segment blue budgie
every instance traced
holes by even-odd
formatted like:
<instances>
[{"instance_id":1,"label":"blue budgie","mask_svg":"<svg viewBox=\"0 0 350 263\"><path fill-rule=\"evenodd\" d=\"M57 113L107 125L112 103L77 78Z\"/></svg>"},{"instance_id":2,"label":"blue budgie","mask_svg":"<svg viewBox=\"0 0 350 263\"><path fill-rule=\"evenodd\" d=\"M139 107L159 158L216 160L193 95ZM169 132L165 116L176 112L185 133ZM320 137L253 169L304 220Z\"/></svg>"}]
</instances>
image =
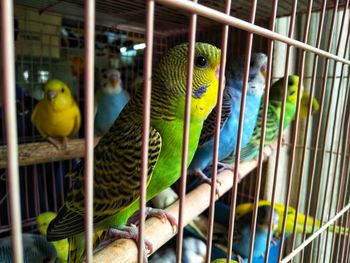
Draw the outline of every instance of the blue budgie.
<instances>
[{"instance_id":1,"label":"blue budgie","mask_svg":"<svg viewBox=\"0 0 350 263\"><path fill-rule=\"evenodd\" d=\"M40 235L24 233L22 237L23 237L23 257L24 263L31 263L46 262L51 263L58 262L56 250L52 244L48 242L45 238ZM11 237L6 237L1 239L0 240L0 262L5 263L9 263L13 262L12 256L12 252Z\"/></svg>"},{"instance_id":2,"label":"blue budgie","mask_svg":"<svg viewBox=\"0 0 350 263\"><path fill-rule=\"evenodd\" d=\"M248 258L249 254L250 241L251 231L251 225L252 221L253 211L251 211L236 220L234 232L232 250L244 259ZM266 248L266 244L268 237L268 232L270 220L270 215L272 211L270 206L260 206L258 209L257 219L253 253L253 258L263 257L265 256ZM279 216L275 209L273 212L273 222L271 234L271 239L275 231L278 228Z\"/></svg>"},{"instance_id":3,"label":"blue budgie","mask_svg":"<svg viewBox=\"0 0 350 263\"><path fill-rule=\"evenodd\" d=\"M245 57L241 57L230 65L229 64L226 73L226 87L224 91L222 111L220 137L219 152L218 160L221 161L234 153L236 146L239 121L240 107L244 74L244 65ZM265 86L265 79L267 67L267 56L262 53L252 53L251 57L245 109L241 147L244 147L249 141L253 133L258 115L261 99ZM201 134L199 144L194 157L188 169L188 174L196 174L204 181L209 183L210 181L203 171L206 167L212 165L212 161L214 142L215 129L216 109L214 109L205 122ZM225 164L219 163L223 169L227 168Z\"/></svg>"},{"instance_id":4,"label":"blue budgie","mask_svg":"<svg viewBox=\"0 0 350 263\"><path fill-rule=\"evenodd\" d=\"M111 69L106 72L106 82L103 87L98 90L96 96L96 110L94 127L96 136L101 136L105 134L109 129L117 118L124 107L127 103L129 99L129 95L122 87L120 72L114 69Z\"/></svg>"}]
</instances>

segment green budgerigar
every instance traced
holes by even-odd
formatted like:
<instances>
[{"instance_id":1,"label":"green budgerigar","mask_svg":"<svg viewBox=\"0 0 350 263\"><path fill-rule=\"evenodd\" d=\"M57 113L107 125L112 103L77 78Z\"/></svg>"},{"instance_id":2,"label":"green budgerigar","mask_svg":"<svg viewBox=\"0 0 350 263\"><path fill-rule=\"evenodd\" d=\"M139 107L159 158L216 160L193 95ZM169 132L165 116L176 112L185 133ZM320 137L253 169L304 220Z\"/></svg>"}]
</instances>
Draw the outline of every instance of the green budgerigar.
<instances>
[{"instance_id":1,"label":"green budgerigar","mask_svg":"<svg viewBox=\"0 0 350 263\"><path fill-rule=\"evenodd\" d=\"M138 239L134 229L124 228L129 218L139 209L142 130L143 89L137 89L135 94L123 110L111 128L100 140L94 151L94 230L109 230L110 234L123 231L123 237ZM165 54L153 70L151 104L151 121L149 139L148 172L147 181L147 201L177 181L180 176L181 160L182 156L181 149L183 138L186 87L188 56L188 44L184 43L174 47ZM208 43L196 43L193 73L189 146L187 163L189 164L197 147L203 123L216 104L218 88L218 80L221 51ZM70 245L69 262L78 262L83 259L84 247L84 167L83 161L68 175L73 179L72 186L67 195L64 206L60 209L56 218L50 223L47 233L48 240L53 241L68 238Z\"/></svg>"}]
</instances>

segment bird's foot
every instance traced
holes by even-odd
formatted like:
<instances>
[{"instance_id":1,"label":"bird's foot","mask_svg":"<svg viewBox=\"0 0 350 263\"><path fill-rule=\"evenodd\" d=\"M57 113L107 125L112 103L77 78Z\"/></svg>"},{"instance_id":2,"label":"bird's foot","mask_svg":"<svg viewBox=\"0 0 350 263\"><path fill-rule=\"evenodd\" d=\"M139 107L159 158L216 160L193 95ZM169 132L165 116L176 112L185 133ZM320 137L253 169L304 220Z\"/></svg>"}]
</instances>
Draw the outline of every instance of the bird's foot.
<instances>
[{"instance_id":1,"label":"bird's foot","mask_svg":"<svg viewBox=\"0 0 350 263\"><path fill-rule=\"evenodd\" d=\"M230 164L219 162L218 161L219 170L218 168L218 173L220 173L224 171L225 170L230 170L233 174L235 171L235 169L234 164ZM242 180L243 176L240 172L238 168L238 182L240 182Z\"/></svg>"},{"instance_id":2,"label":"bird's foot","mask_svg":"<svg viewBox=\"0 0 350 263\"><path fill-rule=\"evenodd\" d=\"M63 142L62 142L64 149L67 149L68 143L68 137L63 137Z\"/></svg>"},{"instance_id":3,"label":"bird's foot","mask_svg":"<svg viewBox=\"0 0 350 263\"><path fill-rule=\"evenodd\" d=\"M277 240L279 240L275 237L272 237L271 242L273 246L277 246Z\"/></svg>"},{"instance_id":4,"label":"bird's foot","mask_svg":"<svg viewBox=\"0 0 350 263\"><path fill-rule=\"evenodd\" d=\"M200 178L201 183L206 183L210 185L211 187L212 183L212 179L207 177L201 170L197 169L195 172L195 175ZM220 196L220 193L218 188L216 187L215 191L217 196ZM216 184L220 186L221 184L221 180L220 182L217 178L216 183Z\"/></svg>"},{"instance_id":5,"label":"bird's foot","mask_svg":"<svg viewBox=\"0 0 350 263\"><path fill-rule=\"evenodd\" d=\"M51 137L48 137L46 138L48 142L52 144L52 145L56 147L57 150L60 150L62 146L62 143L59 141Z\"/></svg>"},{"instance_id":6,"label":"bird's foot","mask_svg":"<svg viewBox=\"0 0 350 263\"><path fill-rule=\"evenodd\" d=\"M176 218L169 213L164 210L160 209L153 208L149 207L146 207L146 210L145 215L146 219L150 217L156 217L160 219L163 223L166 223L168 220L171 225L173 229L173 233L176 233L178 226ZM140 210L138 210L128 219L127 224L130 225L138 225L140 220Z\"/></svg>"},{"instance_id":7,"label":"bird's foot","mask_svg":"<svg viewBox=\"0 0 350 263\"><path fill-rule=\"evenodd\" d=\"M139 241L139 238L138 229L136 225L132 224L128 226L124 226L120 231L120 229L112 228L109 229L109 235L113 240L123 238L130 239L134 240L137 245ZM145 247L144 254L144 262L147 262L147 255L152 253L153 251L153 244L149 241L145 239L144 242Z\"/></svg>"}]
</instances>

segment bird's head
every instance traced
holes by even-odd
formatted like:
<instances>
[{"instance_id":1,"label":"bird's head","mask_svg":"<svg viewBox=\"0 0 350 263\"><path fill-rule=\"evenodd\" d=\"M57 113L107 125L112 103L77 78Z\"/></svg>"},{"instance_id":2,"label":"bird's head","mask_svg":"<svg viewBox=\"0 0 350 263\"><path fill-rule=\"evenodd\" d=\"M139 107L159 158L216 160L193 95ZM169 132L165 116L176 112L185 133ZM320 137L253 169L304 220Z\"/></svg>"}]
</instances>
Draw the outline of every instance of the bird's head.
<instances>
[{"instance_id":1,"label":"bird's head","mask_svg":"<svg viewBox=\"0 0 350 263\"><path fill-rule=\"evenodd\" d=\"M46 212L37 216L36 219L37 228L41 235L46 236L47 234L47 229L50 222L56 217L56 213L52 212Z\"/></svg>"},{"instance_id":2,"label":"bird's head","mask_svg":"<svg viewBox=\"0 0 350 263\"><path fill-rule=\"evenodd\" d=\"M44 99L48 102L53 106L55 110L60 111L66 109L72 105L73 101L71 91L65 83L59 80L58 80L53 79L48 81L45 85L44 90L45 96L44 94Z\"/></svg>"},{"instance_id":3,"label":"bird's head","mask_svg":"<svg viewBox=\"0 0 350 263\"><path fill-rule=\"evenodd\" d=\"M290 75L288 76L287 89L287 96L286 101L291 104L296 105L297 101L298 93L299 80L299 76L294 75ZM270 91L270 101L274 101L281 102L281 100L283 92L283 88L284 78L281 78L271 86ZM303 87L302 85L302 90L300 91L303 91Z\"/></svg>"},{"instance_id":4,"label":"bird's head","mask_svg":"<svg viewBox=\"0 0 350 263\"><path fill-rule=\"evenodd\" d=\"M115 69L111 69L106 72L106 73L108 81L111 85L113 87L117 85L120 81L120 71L119 71Z\"/></svg>"},{"instance_id":5,"label":"bird's head","mask_svg":"<svg viewBox=\"0 0 350 263\"><path fill-rule=\"evenodd\" d=\"M218 91L218 84L219 70L221 51L216 47L210 44L197 42L195 45L193 75L191 101L191 120L204 121L212 110L216 104ZM169 105L165 105L165 107L173 108L169 111L175 112L178 118L183 118L184 114L187 76L188 54L188 43L183 43L169 50L156 67L155 74L153 81L153 87L162 87L163 90L159 92L163 101L169 101ZM160 81L162 85L157 85Z\"/></svg>"},{"instance_id":6,"label":"bird's head","mask_svg":"<svg viewBox=\"0 0 350 263\"><path fill-rule=\"evenodd\" d=\"M267 56L263 53L252 53L249 65L249 75L248 80L247 95L254 96L261 96L264 91L266 81L267 69ZM243 88L244 70L245 60L245 56L241 56L243 57L238 58L235 62L228 67L227 74L227 84L230 89L236 89L240 90Z\"/></svg>"}]
</instances>

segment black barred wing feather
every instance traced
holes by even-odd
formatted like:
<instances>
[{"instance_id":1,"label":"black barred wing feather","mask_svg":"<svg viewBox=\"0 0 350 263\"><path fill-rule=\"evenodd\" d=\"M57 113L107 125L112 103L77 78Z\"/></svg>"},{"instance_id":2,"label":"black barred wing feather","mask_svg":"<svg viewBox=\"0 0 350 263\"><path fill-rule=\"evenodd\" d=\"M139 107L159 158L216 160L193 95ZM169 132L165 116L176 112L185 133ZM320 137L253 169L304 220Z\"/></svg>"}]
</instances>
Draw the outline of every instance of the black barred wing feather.
<instances>
[{"instance_id":1,"label":"black barred wing feather","mask_svg":"<svg viewBox=\"0 0 350 263\"><path fill-rule=\"evenodd\" d=\"M94 152L94 224L98 223L125 208L139 198L141 158L142 128L141 123L137 123L123 121L115 124L107 134L101 139ZM60 210L58 215L51 223L48 230L48 240L56 240L73 236L83 232L84 228L84 179L83 164L81 162L72 173L73 182L72 187L67 197L64 207ZM150 131L149 154L149 161L147 183L148 184L161 150L161 137L157 130L151 127Z\"/></svg>"}]
</instances>

